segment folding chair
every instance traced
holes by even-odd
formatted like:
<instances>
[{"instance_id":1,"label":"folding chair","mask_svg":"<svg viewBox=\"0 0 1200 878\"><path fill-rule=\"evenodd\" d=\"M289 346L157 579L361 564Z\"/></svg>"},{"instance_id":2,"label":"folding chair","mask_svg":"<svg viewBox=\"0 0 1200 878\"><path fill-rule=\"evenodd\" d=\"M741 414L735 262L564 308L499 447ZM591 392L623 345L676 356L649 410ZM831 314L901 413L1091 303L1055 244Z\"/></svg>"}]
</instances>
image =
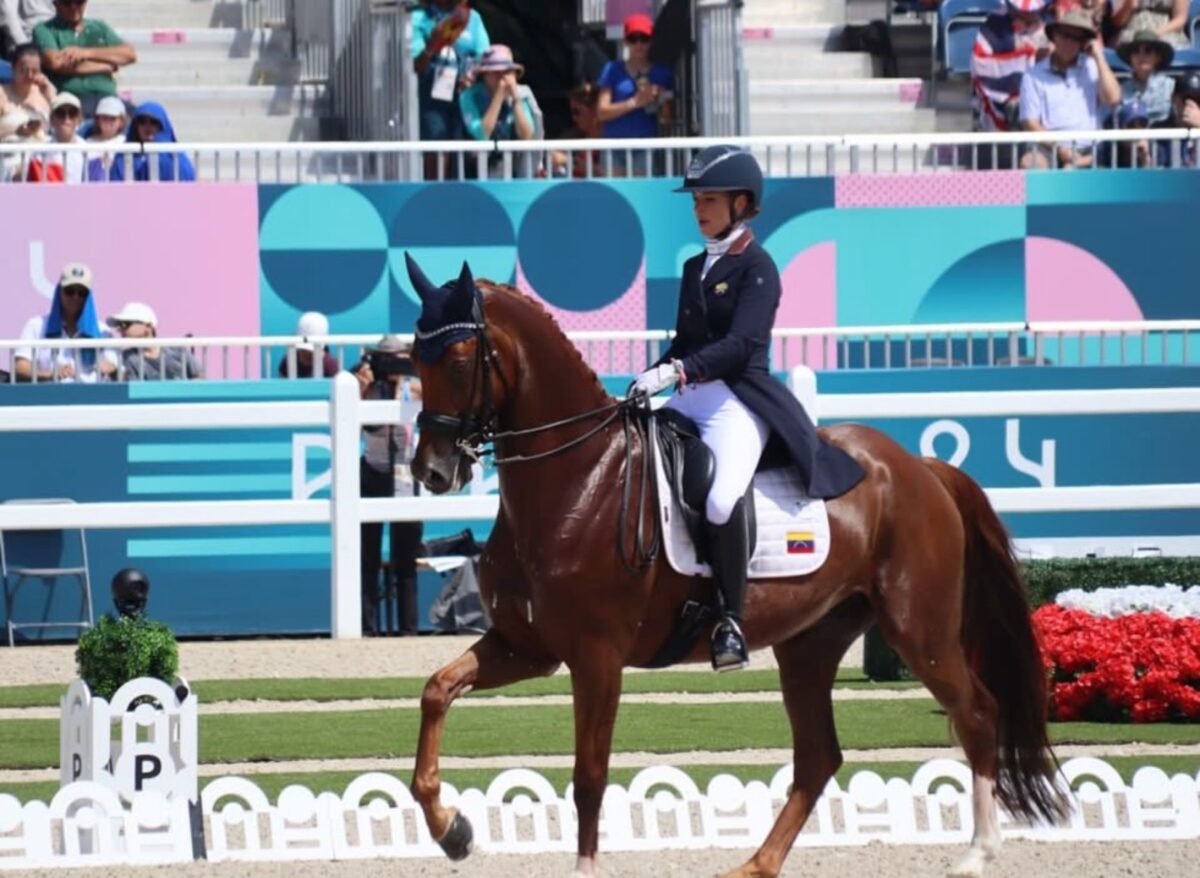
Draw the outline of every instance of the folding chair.
<instances>
[{"instance_id":1,"label":"folding chair","mask_svg":"<svg viewBox=\"0 0 1200 878\"><path fill-rule=\"evenodd\" d=\"M94 620L85 530L73 529L24 531L20 530L0 531L0 574L3 580L6 625L9 647L15 646L15 631L19 628L52 628L73 627L82 630L92 627ZM61 578L76 578L82 592L79 621L51 620L49 616L54 605L55 586ZM47 592L40 621L14 622L14 611L19 593L26 580L42 580ZM74 500L58 498L41 499L16 499L4 501L5 506L22 505L72 504ZM77 534L77 540L67 538L69 534Z\"/></svg>"}]
</instances>

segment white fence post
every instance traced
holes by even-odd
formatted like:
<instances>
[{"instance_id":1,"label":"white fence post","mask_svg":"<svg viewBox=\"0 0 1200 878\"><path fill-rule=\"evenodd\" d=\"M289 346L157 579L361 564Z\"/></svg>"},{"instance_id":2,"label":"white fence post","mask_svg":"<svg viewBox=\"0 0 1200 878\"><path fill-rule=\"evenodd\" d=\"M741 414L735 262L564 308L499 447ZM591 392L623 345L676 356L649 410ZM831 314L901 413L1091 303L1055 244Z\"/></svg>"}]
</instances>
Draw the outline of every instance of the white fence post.
<instances>
[{"instance_id":1,"label":"white fence post","mask_svg":"<svg viewBox=\"0 0 1200 878\"><path fill-rule=\"evenodd\" d=\"M807 366L795 366L790 373L790 388L793 394L803 406L815 426L818 422L819 417L816 372Z\"/></svg>"},{"instance_id":2,"label":"white fence post","mask_svg":"<svg viewBox=\"0 0 1200 878\"><path fill-rule=\"evenodd\" d=\"M341 372L333 379L330 411L332 495L331 512L331 636L336 639L356 639L362 637L361 586L361 539L359 454L361 426L359 414L360 391L357 379L349 372Z\"/></svg>"}]
</instances>

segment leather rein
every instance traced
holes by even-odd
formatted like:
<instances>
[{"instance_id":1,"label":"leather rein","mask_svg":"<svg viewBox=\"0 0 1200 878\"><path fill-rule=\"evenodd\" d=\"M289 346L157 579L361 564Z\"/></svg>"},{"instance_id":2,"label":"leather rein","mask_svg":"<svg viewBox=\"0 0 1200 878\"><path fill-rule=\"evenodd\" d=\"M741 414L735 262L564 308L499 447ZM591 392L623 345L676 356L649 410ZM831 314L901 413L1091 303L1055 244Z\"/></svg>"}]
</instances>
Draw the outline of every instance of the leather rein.
<instances>
[{"instance_id":1,"label":"leather rein","mask_svg":"<svg viewBox=\"0 0 1200 878\"><path fill-rule=\"evenodd\" d=\"M429 332L416 332L417 341L431 339L452 331L471 330L477 343L469 399L474 400L478 388L482 401L478 410L463 412L456 416L430 412L423 408L416 420L418 429L452 435L459 454L480 463L489 455L495 467L542 460L575 448L603 431L621 417L625 441L625 465L622 480L622 497L617 539L618 553L626 567L636 573L644 572L657 559L661 546L661 529L657 513L652 515L652 533L648 538L645 532L646 505L658 485L650 485L651 451L644 418L634 417L634 413L648 405L638 398L621 399L563 419L517 430L497 430L499 415L492 392L491 373L495 371L507 395L510 389L490 338L479 294L474 297L471 322L453 323ZM597 418L603 417L598 423L580 435L552 448L537 453L496 456L495 443L540 434ZM631 563L625 537L632 509L632 433L636 430L642 442L644 457L638 492L636 534Z\"/></svg>"}]
</instances>

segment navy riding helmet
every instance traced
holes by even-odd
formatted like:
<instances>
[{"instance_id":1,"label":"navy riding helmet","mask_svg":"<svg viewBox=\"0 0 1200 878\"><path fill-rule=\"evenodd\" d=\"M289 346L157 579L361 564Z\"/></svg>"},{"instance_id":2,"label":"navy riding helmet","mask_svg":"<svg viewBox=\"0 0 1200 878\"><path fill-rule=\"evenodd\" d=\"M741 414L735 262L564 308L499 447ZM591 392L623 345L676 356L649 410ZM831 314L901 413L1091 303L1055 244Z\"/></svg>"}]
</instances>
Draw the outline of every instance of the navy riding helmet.
<instances>
[{"instance_id":1,"label":"navy riding helmet","mask_svg":"<svg viewBox=\"0 0 1200 878\"><path fill-rule=\"evenodd\" d=\"M747 192L751 197L750 213L755 213L761 205L763 192L763 176L761 168L752 154L745 150L731 145L718 145L703 149L695 155L686 170L683 184L675 192L701 192L706 191Z\"/></svg>"}]
</instances>

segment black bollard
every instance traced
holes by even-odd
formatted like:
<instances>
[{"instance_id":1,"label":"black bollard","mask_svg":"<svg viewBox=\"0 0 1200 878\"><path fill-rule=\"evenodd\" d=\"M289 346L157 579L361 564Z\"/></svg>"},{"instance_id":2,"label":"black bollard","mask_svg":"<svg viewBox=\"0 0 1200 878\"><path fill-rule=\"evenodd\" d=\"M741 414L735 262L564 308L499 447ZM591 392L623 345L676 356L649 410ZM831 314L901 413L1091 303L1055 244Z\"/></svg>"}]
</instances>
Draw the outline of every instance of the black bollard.
<instances>
[{"instance_id":1,"label":"black bollard","mask_svg":"<svg viewBox=\"0 0 1200 878\"><path fill-rule=\"evenodd\" d=\"M113 576L111 588L114 605L120 615L136 618L144 615L150 586L149 580L142 571L134 568L123 568Z\"/></svg>"}]
</instances>

